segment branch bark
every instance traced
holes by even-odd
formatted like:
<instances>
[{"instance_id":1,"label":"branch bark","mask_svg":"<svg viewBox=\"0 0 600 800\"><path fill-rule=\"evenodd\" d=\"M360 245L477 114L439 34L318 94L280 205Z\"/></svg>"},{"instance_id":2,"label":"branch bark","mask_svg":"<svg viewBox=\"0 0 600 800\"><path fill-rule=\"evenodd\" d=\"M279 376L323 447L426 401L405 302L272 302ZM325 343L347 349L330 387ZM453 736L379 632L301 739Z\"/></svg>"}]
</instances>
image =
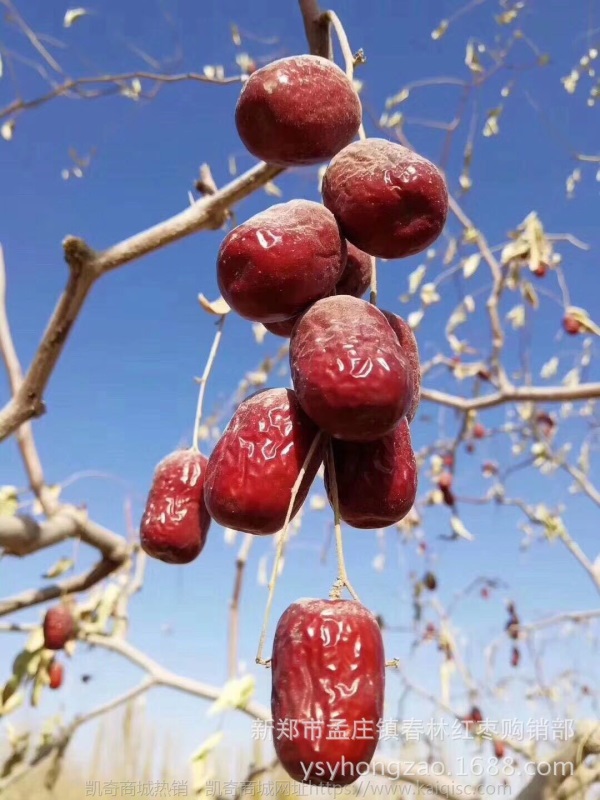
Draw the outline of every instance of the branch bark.
<instances>
[{"instance_id":1,"label":"branch bark","mask_svg":"<svg viewBox=\"0 0 600 800\"><path fill-rule=\"evenodd\" d=\"M310 53L324 58L333 59L333 53L330 32L330 26L329 19L326 13L322 12L319 6L318 0L299 0L300 9L303 19L306 38L310 49Z\"/></svg>"},{"instance_id":2,"label":"branch bark","mask_svg":"<svg viewBox=\"0 0 600 800\"><path fill-rule=\"evenodd\" d=\"M0 412L0 442L6 439L25 422L44 413L43 394L74 324L94 284L102 275L199 231L217 229L221 226L223 212L242 200L283 172L283 168L261 162L211 196L205 197L178 214L101 252L94 252L81 238L67 237L63 243L65 258L70 267L70 274L67 285L51 318L32 363L18 391Z\"/></svg>"}]
</instances>

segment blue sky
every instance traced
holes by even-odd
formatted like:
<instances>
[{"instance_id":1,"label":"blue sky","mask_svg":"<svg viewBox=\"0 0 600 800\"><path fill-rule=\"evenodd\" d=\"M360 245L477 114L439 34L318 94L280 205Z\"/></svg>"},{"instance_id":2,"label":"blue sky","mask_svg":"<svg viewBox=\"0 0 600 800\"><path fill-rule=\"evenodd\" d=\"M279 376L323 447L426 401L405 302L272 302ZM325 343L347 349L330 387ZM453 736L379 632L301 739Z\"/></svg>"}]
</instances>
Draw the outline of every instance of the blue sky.
<instances>
[{"instance_id":1,"label":"blue sky","mask_svg":"<svg viewBox=\"0 0 600 800\"><path fill-rule=\"evenodd\" d=\"M185 83L164 88L150 103L112 97L86 102L61 99L18 117L13 141L0 143L2 190L0 234L8 268L9 314L22 363L29 363L66 276L60 242L67 233L82 236L95 248L104 248L184 208L201 162L208 162L219 185L229 180L228 157L235 156L240 172L254 163L237 138L233 118L239 87ZM67 492L69 501L86 503L94 520L123 533L125 501L130 496L136 521L140 517L155 464L191 434L196 398L195 376L200 374L213 337L214 321L199 308L196 295L216 296L215 259L223 232L202 232L108 276L94 289L45 394L49 413L35 423L36 438L49 482L60 482L81 469L111 474L116 480L82 479ZM583 91L570 97L559 84L587 48L586 30L598 25L598 3L574 5L551 0L523 15L523 28L552 62L543 70L501 72L479 93L472 192L461 203L493 245L535 209L550 232L570 232L591 245L589 253L561 244L573 303L600 317L600 292L597 281L598 189L593 165L585 169L574 199L566 200L565 179L575 166L570 151L597 152L598 111L586 107ZM390 531L386 537L387 565L381 574L368 566L379 549L374 533L349 530L345 537L350 574L364 602L395 625L410 624L410 572L439 567L441 599L446 602L476 576L501 577L509 586L486 602L474 597L462 605L455 620L470 637L467 651L475 667L480 660L479 647L499 633L505 620L504 599L514 597L524 618L596 605L598 596L590 581L559 543L520 551L519 516L497 507L467 507L463 519L476 538L473 543L439 541L449 530L446 508L428 513L425 533L430 555L424 560L413 543L401 544ZM146 69L131 45L161 60L171 57L176 39L184 56L177 72L222 64L229 75L237 70L229 24L235 22L243 33L242 49L263 60L306 51L296 3L171 0L121 3L108 0L69 30L61 28L65 8L57 2L37 3L28 11L30 25L69 44L56 52L72 74L87 75ZM499 30L492 20L497 5L490 2L454 23L441 41L432 41L431 31L460 7L454 2L379 2L368 6L351 0L331 4L343 20L353 49L364 48L368 62L360 71L368 134L385 136L374 126L386 99L414 80L444 76L471 79L463 58L469 35L490 43ZM225 679L227 606L234 575L233 553L215 524L201 558L185 569L150 563L144 590L131 604L131 641L175 671L218 683ZM318 557L330 517L326 513L308 514L276 595L273 620L298 596L325 595L336 573L332 551L324 566ZM43 711L62 706L66 714L102 701L135 682L135 671L116 657L89 655L80 648L61 697L48 698ZM247 321L228 319L221 353L206 396L209 412L231 395L242 375L282 344L272 336L256 346ZM569 501L568 527L594 560L597 521L591 504L569 496L563 478L541 478L527 470L508 481L509 491L537 502ZM201 704L160 690L149 700L153 718L161 727L177 726L182 757L215 728ZM556 353L565 372L580 352L580 339L567 340L560 334L561 305L546 297L531 334L532 361L538 368ZM243 597L241 656L252 663L267 591L256 583L259 557L271 552L272 540L257 540L251 555ZM450 120L457 111L460 88L443 86L416 91L402 110L409 119ZM505 439L495 437L479 444L473 457L461 453L456 487L458 495L482 495L481 461L510 456ZM41 572L72 547L66 545L23 562L0 563L0 587L4 596L38 583ZM379 266L381 306L405 315L418 306L399 303L409 274L423 259L418 257ZM424 359L444 347L440 325L461 297L462 287L452 280L442 284L443 300L418 333ZM315 170L299 170L278 179L284 200L299 196L318 200ZM437 162L445 139L437 129L409 123L405 129L416 149ZM512 78L517 83L500 120L500 136L487 139L480 135L486 111L501 103L500 90ZM451 188L455 191L473 108L471 104L455 136L447 167ZM0 485L25 483L13 441L1 448ZM439 659L432 649L417 657L414 674L433 690L437 688ZM61 170L70 166L69 146L82 155L97 150L83 179L62 180ZM45 90L38 76L21 64L17 67L23 96L36 96ZM575 666L573 649L558 644L550 657L551 670ZM273 200L262 191L238 207L239 220L261 210ZM435 434L435 423L418 420L412 429L415 447L425 446ZM387 641L389 656L408 656L409 637L391 633ZM484 315L465 326L470 338L479 343L489 330ZM6 672L19 639L5 638L0 664ZM5 46L32 57L22 37L8 31ZM579 441L585 424L567 424L559 439ZM516 366L523 340L509 338L507 364ZM14 89L6 75L0 86L1 106L14 99ZM470 290L483 300L488 278L481 271ZM443 373L434 373L426 385L444 389L452 386ZM504 411L493 411L482 418L490 429L504 421ZM268 701L268 673L259 674L259 699ZM510 63L532 64L532 53L520 48ZM551 275L544 287L555 299L557 283ZM34 608L19 618L36 621L42 610ZM451 413L442 420L449 434L456 428ZM93 683L81 685L78 675L93 672ZM389 679L391 705L397 698L394 678ZM0 397L7 397L6 380L0 374ZM439 257L430 268L432 279L441 270ZM176 20L174 29L165 23L164 9ZM88 564L88 553L80 552L78 567ZM543 117L533 109L528 97L545 110ZM439 412L423 404L422 415ZM447 231L459 231L452 218Z\"/></svg>"}]
</instances>

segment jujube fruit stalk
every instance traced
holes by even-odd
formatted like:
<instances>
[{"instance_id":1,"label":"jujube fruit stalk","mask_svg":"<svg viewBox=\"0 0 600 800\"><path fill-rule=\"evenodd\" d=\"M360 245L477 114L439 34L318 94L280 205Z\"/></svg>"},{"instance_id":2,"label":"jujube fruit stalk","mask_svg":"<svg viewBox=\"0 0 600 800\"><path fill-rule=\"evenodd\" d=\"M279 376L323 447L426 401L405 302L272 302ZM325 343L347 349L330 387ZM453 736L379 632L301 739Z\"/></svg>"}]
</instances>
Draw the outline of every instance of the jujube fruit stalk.
<instances>
[{"instance_id":1,"label":"jujube fruit stalk","mask_svg":"<svg viewBox=\"0 0 600 800\"><path fill-rule=\"evenodd\" d=\"M390 432L406 414L411 407L414 389L412 371L395 334L382 312L364 300L342 295L320 300L305 312L294 328L290 345L290 360L292 380L301 406L319 427L334 437L350 441L372 441Z\"/></svg>"},{"instance_id":2,"label":"jujube fruit stalk","mask_svg":"<svg viewBox=\"0 0 600 800\"><path fill-rule=\"evenodd\" d=\"M244 85L236 106L235 121L239 136L248 151L259 159L283 166L312 165L327 161L356 137L360 126L362 115L361 103L353 84L341 69L330 60L315 55L297 55L276 60L255 71Z\"/></svg>"},{"instance_id":3,"label":"jujube fruit stalk","mask_svg":"<svg viewBox=\"0 0 600 800\"><path fill-rule=\"evenodd\" d=\"M413 507L416 497L418 481L418 472L407 421L403 420L392 432L373 442L351 442L336 440L332 441L339 510L341 519L352 527L364 529L383 528L396 523L403 519ZM325 467L325 484L330 503L334 502L329 464Z\"/></svg>"},{"instance_id":4,"label":"jujube fruit stalk","mask_svg":"<svg viewBox=\"0 0 600 800\"><path fill-rule=\"evenodd\" d=\"M302 410L293 391L285 388L263 390L248 398L240 404L209 458L204 491L207 508L215 521L225 527L255 534L272 534L283 528L291 500L292 490L319 430ZM321 441L315 448L294 501L291 518L298 512L308 492L322 461L323 445Z\"/></svg>"},{"instance_id":5,"label":"jujube fruit stalk","mask_svg":"<svg viewBox=\"0 0 600 800\"><path fill-rule=\"evenodd\" d=\"M271 704L275 751L283 767L293 779L309 785L344 786L353 783L360 775L356 767L370 762L377 747L379 736L378 726L384 711L385 660L382 636L376 617L359 602L344 600L302 599L290 605L279 620L275 634L272 658L272 687Z\"/></svg>"},{"instance_id":6,"label":"jujube fruit stalk","mask_svg":"<svg viewBox=\"0 0 600 800\"><path fill-rule=\"evenodd\" d=\"M348 145L335 156L326 169L322 185L323 202L335 215L346 238L362 251L374 256L389 259L402 258L421 252L435 242L444 228L448 211L448 190L442 174L432 162L401 145L380 138L371 138Z\"/></svg>"},{"instance_id":7,"label":"jujube fruit stalk","mask_svg":"<svg viewBox=\"0 0 600 800\"><path fill-rule=\"evenodd\" d=\"M75 620L71 611L66 605L61 604L48 609L45 615L43 623L44 647L50 650L62 650L67 642L74 638L76 631L76 625Z\"/></svg>"},{"instance_id":8,"label":"jujube fruit stalk","mask_svg":"<svg viewBox=\"0 0 600 800\"><path fill-rule=\"evenodd\" d=\"M62 685L64 676L64 668L62 664L54 659L50 664L48 668L49 686L50 689L55 690L59 689Z\"/></svg>"},{"instance_id":9,"label":"jujube fruit stalk","mask_svg":"<svg viewBox=\"0 0 600 800\"><path fill-rule=\"evenodd\" d=\"M211 522L210 516L205 505L203 495L207 458L204 454L191 450L178 450L165 457L156 467L140 527L140 540L142 548L148 555L166 563L177 564L187 564L196 559L204 547Z\"/></svg>"},{"instance_id":10,"label":"jujube fruit stalk","mask_svg":"<svg viewBox=\"0 0 600 800\"><path fill-rule=\"evenodd\" d=\"M317 300L333 292L346 264L346 243L332 214L321 204L306 200L292 200L286 203L276 204L239 225L227 234L220 247L217 260L217 275L219 288L226 302L243 318L256 322L268 323L284 321L300 313Z\"/></svg>"}]
</instances>

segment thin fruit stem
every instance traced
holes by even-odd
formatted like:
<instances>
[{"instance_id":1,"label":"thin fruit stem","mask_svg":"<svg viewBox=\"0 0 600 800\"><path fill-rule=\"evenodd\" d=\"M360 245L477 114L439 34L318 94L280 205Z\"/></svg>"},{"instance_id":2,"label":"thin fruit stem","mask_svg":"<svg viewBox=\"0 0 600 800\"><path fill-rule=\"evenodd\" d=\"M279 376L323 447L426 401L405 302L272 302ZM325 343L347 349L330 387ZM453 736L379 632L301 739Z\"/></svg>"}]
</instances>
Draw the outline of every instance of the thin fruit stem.
<instances>
[{"instance_id":1,"label":"thin fruit stem","mask_svg":"<svg viewBox=\"0 0 600 800\"><path fill-rule=\"evenodd\" d=\"M331 490L333 510L334 510L334 522L336 549L338 568L338 577L332 587L330 594L330 600L339 599L345 586L355 601L360 602L360 599L349 580L345 564L343 548L343 539L340 520L338 490L336 477L332 443L330 441L327 454L329 482Z\"/></svg>"},{"instance_id":2,"label":"thin fruit stem","mask_svg":"<svg viewBox=\"0 0 600 800\"><path fill-rule=\"evenodd\" d=\"M319 432L315 437L304 461L292 490L289 504L284 525L278 539L275 558L269 584L269 592L262 625L256 659L256 663L265 666L270 666L270 659L264 661L263 654L267 631L277 580L279 576L279 566L286 542L294 504L299 490L307 469L321 441L323 433Z\"/></svg>"},{"instance_id":3,"label":"thin fruit stem","mask_svg":"<svg viewBox=\"0 0 600 800\"><path fill-rule=\"evenodd\" d=\"M336 13L332 11L327 11L326 15L337 36L345 63L345 71L346 75L350 81L354 81L354 70L357 63L362 63L365 59L361 52L356 58L352 52L348 38L342 23ZM366 134L362 122L359 129L359 137L362 141L366 138Z\"/></svg>"},{"instance_id":4,"label":"thin fruit stem","mask_svg":"<svg viewBox=\"0 0 600 800\"><path fill-rule=\"evenodd\" d=\"M370 296L370 303L377 307L378 292L377 277L377 260L373 255L371 258L371 276L370 289L371 287Z\"/></svg>"},{"instance_id":5,"label":"thin fruit stem","mask_svg":"<svg viewBox=\"0 0 600 800\"><path fill-rule=\"evenodd\" d=\"M226 315L222 315L217 324L217 329L209 354L202 377L200 379L200 386L195 416L195 420L192 441L192 449L197 452L199 450L198 441L207 382L214 364L222 336Z\"/></svg>"}]
</instances>

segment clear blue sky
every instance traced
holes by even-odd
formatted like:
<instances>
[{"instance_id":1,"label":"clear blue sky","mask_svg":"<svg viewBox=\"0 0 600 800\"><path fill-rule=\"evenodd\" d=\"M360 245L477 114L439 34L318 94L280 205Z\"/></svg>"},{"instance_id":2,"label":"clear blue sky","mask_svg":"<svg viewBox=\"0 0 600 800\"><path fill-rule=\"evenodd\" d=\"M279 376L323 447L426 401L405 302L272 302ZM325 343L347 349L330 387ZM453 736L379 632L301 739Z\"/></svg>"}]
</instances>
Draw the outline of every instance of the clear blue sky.
<instances>
[{"instance_id":1,"label":"clear blue sky","mask_svg":"<svg viewBox=\"0 0 600 800\"><path fill-rule=\"evenodd\" d=\"M104 248L184 208L200 164L208 161L218 185L228 181L228 156L235 155L240 171L254 163L237 138L232 116L239 88L188 83L165 87L151 103L117 97L78 102L61 99L19 117L12 142L0 141L1 206L0 233L8 268L9 314L22 363L28 364L66 277L60 242L67 233L82 236L95 248ZM96 287L67 346L46 395L48 413L34 427L49 482L59 482L80 469L117 475L119 481L81 480L67 492L69 501L86 503L94 520L123 533L125 497L129 495L138 521L155 463L191 434L196 397L194 377L201 372L212 338L214 321L198 307L197 294L216 297L215 257L223 233L206 231L108 276ZM586 108L583 94L567 95L559 83L585 51L587 28L600 25L598 2L569 4L550 0L523 17L523 27L552 61L546 69L497 75L479 95L472 191L462 205L494 245L534 209L552 233L569 231L592 246L589 254L561 245L574 303L600 318L597 268L599 203L594 167L586 168L574 199L565 199L565 179L574 166L568 144L585 153L598 152L598 111ZM440 597L445 603L476 576L501 577L509 586L486 603L473 597L456 616L468 638L467 653L477 667L480 646L502 630L505 598L514 597L524 618L597 605L597 593L573 559L557 543L520 551L519 516L500 509L465 507L464 522L476 537L474 543L439 541L449 531L447 510L428 512L426 530L431 562L387 532L387 568L379 574L368 566L379 549L374 533L348 530L346 537L350 574L364 602L395 625L410 624L410 572L432 566L440 572ZM175 38L184 52L178 72L221 63L229 75L236 70L230 22L249 34L241 48L264 60L306 50L297 3L171 0L121 3L108 0L70 30L62 29L63 3L22 4L31 25L68 43L68 50L55 52L75 75L146 69L129 44L163 60L172 54ZM469 80L464 54L468 35L490 42L496 33L493 2L458 21L438 43L430 32L460 6L450 0L362 3L350 0L331 4L342 17L353 49L364 48L368 61L360 71L368 134L382 135L374 125L386 99L414 80L450 75ZM132 602L131 641L176 671L217 683L225 679L227 607L233 578L233 550L224 544L222 532L215 524L202 557L185 569L150 563L143 593ZM318 559L330 516L309 513L276 596L273 620L298 596L326 594L336 572L332 552L325 566ZM62 696L46 699L43 712L62 707L67 715L98 703L135 682L135 671L116 657L90 655L79 649ZM207 393L208 411L234 392L242 370L252 369L282 342L271 336L257 347L247 322L231 318L227 322L222 351ZM596 555L597 519L590 504L568 495L566 481L519 472L508 482L509 491L549 505L562 499L572 504L566 523L593 560ZM182 758L215 728L200 702L160 691L152 695L149 706L158 725L176 729ZM530 342L536 371L555 352L566 370L576 357L581 342L560 336L561 306L546 298ZM243 598L241 655L252 664L267 590L256 583L259 558L271 551L271 539L257 540L250 559ZM0 591L6 596L40 582L40 575L57 557L72 553L68 544L24 562L5 560L0 564ZM446 86L417 93L401 110L412 119L452 120L461 90ZM479 444L475 456L461 455L457 492L471 497L485 491L479 463L509 454L506 440L495 438ZM408 276L422 258L380 265L381 305L404 315L418 307L399 303ZM460 283L442 283L443 301L418 333L424 359L444 346L440 325L460 298ZM278 181L285 200L300 196L318 200L314 170L289 173ZM444 136L439 130L412 124L405 128L415 147L437 162L441 157ZM500 88L512 77L518 82L500 120L501 136L489 139L480 136L485 112L501 103ZM0 484L23 484L25 480L13 442L1 448ZM97 149L83 180L62 180L61 169L70 166L68 147L83 155ZM447 171L454 191L473 105L457 133ZM435 691L439 658L430 650L416 659L414 674ZM33 71L19 64L20 87L27 98L45 91ZM578 666L572 647L555 648L549 664L556 670ZM240 220L264 208L273 200L261 192L238 207ZM412 432L416 448L431 442L436 424L419 419ZM409 636L389 635L388 656L408 657ZM0 663L5 673L20 638L4 638ZM3 29L6 46L33 57L22 37ZM488 331L484 316L465 330L479 344ZM482 304L488 276L481 270L470 287ZM7 73L0 83L1 106L15 98ZM259 699L268 703L269 674L259 675ZM582 436L583 423L573 423L559 441ZM502 422L504 412L492 412L482 418L489 428ZM519 339L512 337L508 364L517 364ZM398 695L394 678L389 678L390 717ZM511 63L532 63L532 55L517 49ZM427 385L448 388L445 376L436 374ZM18 618L36 621L42 612L36 607ZM543 118L527 103L526 91L544 111ZM544 287L556 298L557 284L552 275ZM95 680L83 686L78 675L92 671ZM166 24L161 8L173 14L175 29ZM443 425L452 434L455 421L446 413ZM88 553L80 550L79 569L89 563ZM4 376L0 374L0 398L8 395ZM531 675L532 665L525 654L522 670ZM429 270L434 277L440 269L439 258ZM163 625L173 626L170 637L160 632ZM423 404L422 415L438 411ZM599 374L593 362L587 378ZM453 218L448 231L459 231Z\"/></svg>"}]
</instances>

